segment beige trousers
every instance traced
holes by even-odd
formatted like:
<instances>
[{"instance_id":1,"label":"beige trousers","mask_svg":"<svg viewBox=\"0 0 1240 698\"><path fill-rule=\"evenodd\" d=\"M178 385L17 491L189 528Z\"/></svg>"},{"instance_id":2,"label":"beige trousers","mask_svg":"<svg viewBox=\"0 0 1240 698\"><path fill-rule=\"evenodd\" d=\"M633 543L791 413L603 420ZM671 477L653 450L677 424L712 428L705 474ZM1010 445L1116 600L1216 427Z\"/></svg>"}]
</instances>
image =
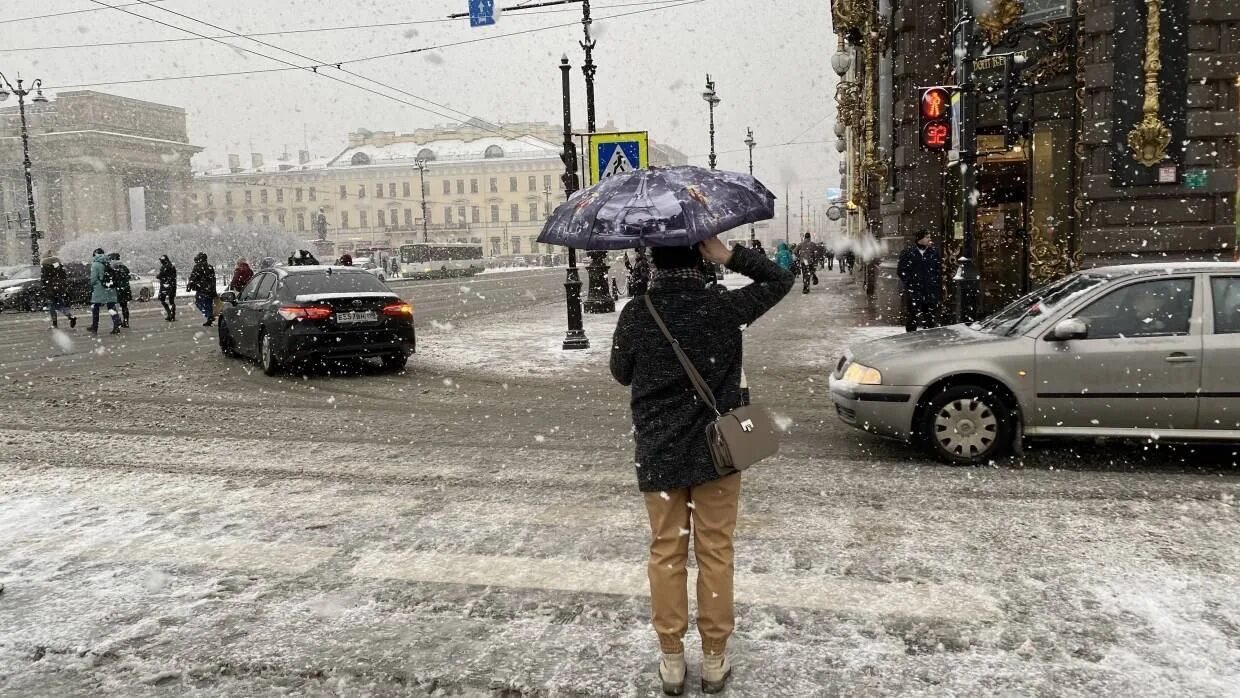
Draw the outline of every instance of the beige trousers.
<instances>
[{"instance_id":1,"label":"beige trousers","mask_svg":"<svg viewBox=\"0 0 1240 698\"><path fill-rule=\"evenodd\" d=\"M739 473L691 488L644 494L652 532L648 570L652 609L652 620L663 653L683 652L683 640L688 624L687 561L691 534L698 570L697 591L699 632L704 652L714 654L723 653L734 628L733 578L734 572L733 532L736 527L741 480Z\"/></svg>"}]
</instances>

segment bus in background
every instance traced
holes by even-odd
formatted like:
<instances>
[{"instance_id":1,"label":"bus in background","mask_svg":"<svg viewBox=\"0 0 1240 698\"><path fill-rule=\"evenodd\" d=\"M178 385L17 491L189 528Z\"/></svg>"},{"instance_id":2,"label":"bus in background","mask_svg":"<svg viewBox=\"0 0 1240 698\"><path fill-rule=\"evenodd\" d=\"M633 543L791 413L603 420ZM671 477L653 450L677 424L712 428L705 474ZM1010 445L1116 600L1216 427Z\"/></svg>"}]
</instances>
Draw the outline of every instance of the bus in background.
<instances>
[{"instance_id":1,"label":"bus in background","mask_svg":"<svg viewBox=\"0 0 1240 698\"><path fill-rule=\"evenodd\" d=\"M401 246L399 250L401 275L406 276L421 274L454 272L475 273L481 271L484 267L482 245L469 243L416 243Z\"/></svg>"}]
</instances>

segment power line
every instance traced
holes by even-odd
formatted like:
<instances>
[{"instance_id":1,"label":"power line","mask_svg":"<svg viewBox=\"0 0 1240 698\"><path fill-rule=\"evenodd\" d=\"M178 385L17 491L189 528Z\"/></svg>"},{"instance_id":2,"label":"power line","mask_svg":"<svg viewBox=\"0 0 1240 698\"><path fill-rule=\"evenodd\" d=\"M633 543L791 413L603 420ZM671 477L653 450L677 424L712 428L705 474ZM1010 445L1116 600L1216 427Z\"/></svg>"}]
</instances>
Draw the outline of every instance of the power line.
<instances>
[{"instance_id":1,"label":"power line","mask_svg":"<svg viewBox=\"0 0 1240 698\"><path fill-rule=\"evenodd\" d=\"M99 11L106 8L100 7L41 15L0 20L0 24L4 24L25 21L50 18ZM139 1L110 7L115 8L143 4ZM153 0L157 2L163 2L167 0Z\"/></svg>"},{"instance_id":2,"label":"power line","mask_svg":"<svg viewBox=\"0 0 1240 698\"><path fill-rule=\"evenodd\" d=\"M244 34L228 34L209 37L215 39L242 37L246 38L285 35L291 35L406 26L436 23L447 23L461 21L445 18L428 19L355 25L294 29ZM5 53L124 46L131 46L199 41L205 40L199 37L179 37L173 38L102 42L94 43L50 45L0 48L0 53ZM615 9L628 7L672 4L680 0L646 0L642 2L632 2L603 6L598 9ZM574 12L576 8L522 13L519 17L544 14L561 14L567 12ZM113 8L147 4L142 2L135 2L122 5L114 5ZM93 8L85 11L94 11L105 8ZM154 0L162 3L167 0Z\"/></svg>"}]
</instances>

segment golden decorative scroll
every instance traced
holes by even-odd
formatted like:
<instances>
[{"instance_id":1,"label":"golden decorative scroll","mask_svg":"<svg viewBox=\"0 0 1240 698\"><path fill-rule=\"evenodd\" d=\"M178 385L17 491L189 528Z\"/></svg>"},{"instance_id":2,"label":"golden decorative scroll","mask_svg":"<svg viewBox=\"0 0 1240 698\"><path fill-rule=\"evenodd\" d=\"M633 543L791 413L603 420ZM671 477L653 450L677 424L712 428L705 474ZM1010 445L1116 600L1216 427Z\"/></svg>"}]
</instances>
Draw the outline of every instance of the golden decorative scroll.
<instances>
[{"instance_id":1,"label":"golden decorative scroll","mask_svg":"<svg viewBox=\"0 0 1240 698\"><path fill-rule=\"evenodd\" d=\"M1161 32L1161 15L1162 0L1146 0L1147 14L1147 30L1144 61L1144 80L1143 119L1128 134L1128 144L1138 162L1147 167L1155 166L1164 159L1172 137L1170 130L1159 116L1159 88L1158 81L1161 70L1160 44Z\"/></svg>"},{"instance_id":2,"label":"golden decorative scroll","mask_svg":"<svg viewBox=\"0 0 1240 698\"><path fill-rule=\"evenodd\" d=\"M997 46L1009 29L1023 16L1025 8L1023 0L995 0L990 10L978 17L978 25L989 46Z\"/></svg>"}]
</instances>

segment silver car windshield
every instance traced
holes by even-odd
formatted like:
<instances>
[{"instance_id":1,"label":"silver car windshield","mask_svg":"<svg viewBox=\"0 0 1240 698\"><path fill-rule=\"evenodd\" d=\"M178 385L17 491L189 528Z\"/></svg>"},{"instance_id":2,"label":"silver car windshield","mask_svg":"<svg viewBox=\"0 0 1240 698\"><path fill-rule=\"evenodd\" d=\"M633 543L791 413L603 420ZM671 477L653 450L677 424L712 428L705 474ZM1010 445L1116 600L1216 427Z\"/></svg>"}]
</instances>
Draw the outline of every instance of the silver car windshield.
<instances>
[{"instance_id":1,"label":"silver car windshield","mask_svg":"<svg viewBox=\"0 0 1240 698\"><path fill-rule=\"evenodd\" d=\"M1104 282L1104 277L1082 274L1069 276L1046 285L1016 300L1000 311L973 325L973 329L990 333L1007 336L1024 333L1043 319L1045 315L1061 305L1066 301Z\"/></svg>"}]
</instances>

